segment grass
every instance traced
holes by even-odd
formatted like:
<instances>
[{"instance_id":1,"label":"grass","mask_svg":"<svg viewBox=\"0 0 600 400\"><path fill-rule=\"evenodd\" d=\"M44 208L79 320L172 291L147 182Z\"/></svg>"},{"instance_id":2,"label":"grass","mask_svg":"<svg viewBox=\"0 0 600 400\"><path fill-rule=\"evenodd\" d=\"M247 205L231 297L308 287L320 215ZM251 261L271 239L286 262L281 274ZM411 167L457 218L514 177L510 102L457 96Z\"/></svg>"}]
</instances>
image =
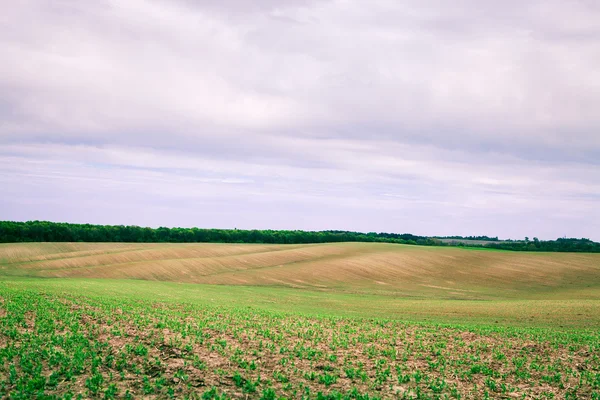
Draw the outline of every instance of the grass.
<instances>
[{"instance_id":1,"label":"grass","mask_svg":"<svg viewBox=\"0 0 600 400\"><path fill-rule=\"evenodd\" d=\"M102 298L114 298L133 297L139 300L202 306L250 307L262 310L307 315L373 318L379 318L415 322L431 322L448 324L476 324L561 329L593 329L600 326L600 300L459 300L398 298L390 295L354 294L276 287L248 286L202 285L181 283L134 280L72 279L6 278L3 283L12 287L27 287L38 291L56 294L69 293L81 293Z\"/></svg>"},{"instance_id":2,"label":"grass","mask_svg":"<svg viewBox=\"0 0 600 400\"><path fill-rule=\"evenodd\" d=\"M599 286L592 274L598 270L597 258L540 255L511 258L513 253L435 249L424 253L409 246L345 244L301 246L227 245L50 244L0 245L0 396L15 398L263 398L367 399L382 398L482 399L487 398L600 398L600 313ZM203 284L157 280L161 265L174 262L197 270L214 271L211 279L256 273L253 284ZM73 271L111 269L115 260L139 273L147 264L146 279L96 279ZM498 279L501 271L522 276L530 274L529 281L509 284L507 279ZM321 261L324 276L308 276L308 271L316 271ZM61 278L48 278L62 269L69 272ZM304 273L305 285L290 284ZM384 272L392 277L377 284ZM452 287L453 295L446 289L428 286ZM173 270L167 269L167 277L174 278ZM451 275L454 283L441 282ZM424 279L417 278L419 265Z\"/></svg>"}]
</instances>

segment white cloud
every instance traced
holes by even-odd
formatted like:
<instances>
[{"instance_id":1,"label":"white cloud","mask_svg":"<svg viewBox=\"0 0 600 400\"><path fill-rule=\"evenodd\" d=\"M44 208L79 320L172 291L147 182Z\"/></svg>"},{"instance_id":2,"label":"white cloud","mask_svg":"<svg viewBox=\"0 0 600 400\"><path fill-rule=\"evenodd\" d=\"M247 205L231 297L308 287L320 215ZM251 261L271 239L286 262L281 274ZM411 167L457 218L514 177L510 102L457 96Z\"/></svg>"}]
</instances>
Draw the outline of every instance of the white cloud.
<instances>
[{"instance_id":1,"label":"white cloud","mask_svg":"<svg viewBox=\"0 0 600 400\"><path fill-rule=\"evenodd\" d=\"M66 202L94 203L105 198L106 210L97 212L99 221L116 209L152 224L169 224L169 215L148 217L144 209L172 210L198 212L188 200L194 199L219 218L210 223L236 225L236 219L257 224L279 223L288 214L287 228L298 226L439 233L491 233L520 234L524 225L541 226L549 238L567 231L599 238L599 227L588 222L599 215L594 204L600 197L600 115L597 111L600 100L600 44L600 9L592 2L535 1L526 3L464 0L459 2L325 1L200 2L147 0L84 2L65 0L57 2L22 1L7 7L0 20L0 179L14 197L2 218L40 218L45 209L24 200L46 192ZM219 201L235 210L220 215ZM70 219L68 207L58 214ZM133 206L144 195L143 208ZM254 216L241 215L249 208Z\"/></svg>"}]
</instances>

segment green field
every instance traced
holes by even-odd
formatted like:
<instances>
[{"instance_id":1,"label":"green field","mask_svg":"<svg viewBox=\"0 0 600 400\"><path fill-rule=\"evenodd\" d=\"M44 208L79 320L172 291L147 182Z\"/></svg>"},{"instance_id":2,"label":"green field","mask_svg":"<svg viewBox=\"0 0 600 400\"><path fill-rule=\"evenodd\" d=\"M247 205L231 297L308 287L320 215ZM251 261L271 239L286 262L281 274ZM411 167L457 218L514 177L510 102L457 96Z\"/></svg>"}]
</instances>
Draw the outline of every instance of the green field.
<instances>
[{"instance_id":1,"label":"green field","mask_svg":"<svg viewBox=\"0 0 600 400\"><path fill-rule=\"evenodd\" d=\"M32 243L0 245L0 396L16 398L129 398L320 398L324 399L419 398L600 398L600 254L519 253L377 244L276 245Z\"/></svg>"}]
</instances>

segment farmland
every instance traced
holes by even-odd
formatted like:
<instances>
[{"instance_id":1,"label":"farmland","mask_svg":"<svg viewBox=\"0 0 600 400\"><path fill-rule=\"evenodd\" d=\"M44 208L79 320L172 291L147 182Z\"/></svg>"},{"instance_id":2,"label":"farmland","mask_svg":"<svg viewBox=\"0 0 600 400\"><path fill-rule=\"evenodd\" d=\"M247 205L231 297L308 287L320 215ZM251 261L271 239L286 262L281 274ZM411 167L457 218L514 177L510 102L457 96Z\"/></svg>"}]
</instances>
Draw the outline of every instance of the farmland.
<instances>
[{"instance_id":1,"label":"farmland","mask_svg":"<svg viewBox=\"0 0 600 400\"><path fill-rule=\"evenodd\" d=\"M532 253L423 247L376 243L344 243L305 245L76 243L25 243L0 245L0 395L18 398L44 397L162 398L171 397L228 398L354 398L600 398L600 254Z\"/></svg>"}]
</instances>

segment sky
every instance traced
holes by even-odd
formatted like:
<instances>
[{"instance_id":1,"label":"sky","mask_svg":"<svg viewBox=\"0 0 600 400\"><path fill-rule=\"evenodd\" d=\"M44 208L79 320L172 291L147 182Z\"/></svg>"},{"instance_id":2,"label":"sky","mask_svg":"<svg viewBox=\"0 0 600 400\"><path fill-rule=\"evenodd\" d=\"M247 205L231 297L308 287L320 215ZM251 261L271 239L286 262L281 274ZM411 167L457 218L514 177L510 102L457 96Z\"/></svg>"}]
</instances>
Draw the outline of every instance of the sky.
<instances>
[{"instance_id":1,"label":"sky","mask_svg":"<svg viewBox=\"0 0 600 400\"><path fill-rule=\"evenodd\" d=\"M358 1L298 0L94 0L0 0L0 219L204 228L342 230L408 233L427 235L485 235L513 238L600 237L600 3L596 0L457 0Z\"/></svg>"}]
</instances>

